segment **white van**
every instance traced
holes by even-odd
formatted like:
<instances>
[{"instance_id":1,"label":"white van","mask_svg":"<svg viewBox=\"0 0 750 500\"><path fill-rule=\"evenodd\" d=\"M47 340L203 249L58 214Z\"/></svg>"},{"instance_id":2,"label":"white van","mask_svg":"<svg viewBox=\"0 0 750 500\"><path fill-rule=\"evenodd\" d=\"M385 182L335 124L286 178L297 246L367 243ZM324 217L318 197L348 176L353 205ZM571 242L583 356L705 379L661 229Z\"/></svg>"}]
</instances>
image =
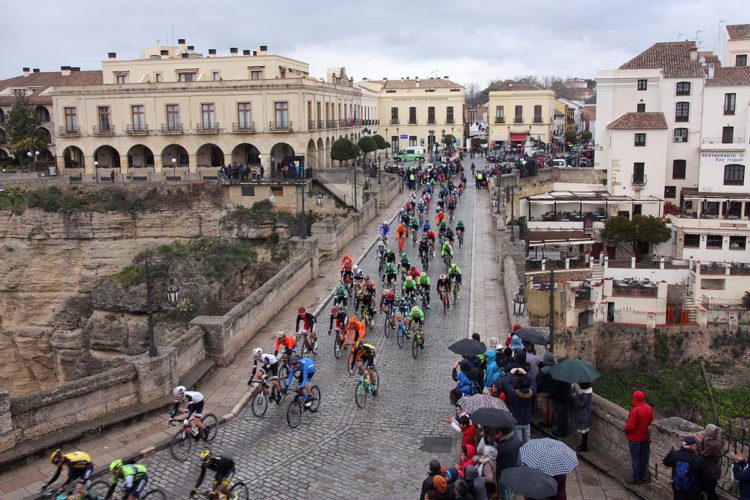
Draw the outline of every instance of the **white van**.
<instances>
[{"instance_id":1,"label":"white van","mask_svg":"<svg viewBox=\"0 0 750 500\"><path fill-rule=\"evenodd\" d=\"M414 146L402 149L394 156L401 161L421 159L424 160L425 155L425 151L424 147L420 146Z\"/></svg>"},{"instance_id":2,"label":"white van","mask_svg":"<svg viewBox=\"0 0 750 500\"><path fill-rule=\"evenodd\" d=\"M563 168L567 166L566 161L565 159L559 158L557 159L553 159L552 162L552 167L563 167Z\"/></svg>"}]
</instances>

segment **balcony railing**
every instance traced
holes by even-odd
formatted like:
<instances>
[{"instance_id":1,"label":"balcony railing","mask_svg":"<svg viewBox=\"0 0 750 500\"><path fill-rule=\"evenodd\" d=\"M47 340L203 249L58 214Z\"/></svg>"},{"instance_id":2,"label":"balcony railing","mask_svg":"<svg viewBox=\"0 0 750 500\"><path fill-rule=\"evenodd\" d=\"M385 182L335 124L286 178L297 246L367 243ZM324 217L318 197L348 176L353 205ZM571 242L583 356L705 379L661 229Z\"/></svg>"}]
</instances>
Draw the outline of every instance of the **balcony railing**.
<instances>
[{"instance_id":1,"label":"balcony railing","mask_svg":"<svg viewBox=\"0 0 750 500\"><path fill-rule=\"evenodd\" d=\"M515 117L514 119L514 123L516 124L520 124L523 123L523 118L521 117Z\"/></svg>"},{"instance_id":2,"label":"balcony railing","mask_svg":"<svg viewBox=\"0 0 750 500\"><path fill-rule=\"evenodd\" d=\"M328 129L332 129L337 128L337 120L327 120L327 127Z\"/></svg>"},{"instance_id":3,"label":"balcony railing","mask_svg":"<svg viewBox=\"0 0 750 500\"><path fill-rule=\"evenodd\" d=\"M62 137L73 137L82 135L79 127L73 127L69 128L64 126L59 127L58 135Z\"/></svg>"},{"instance_id":4,"label":"balcony railing","mask_svg":"<svg viewBox=\"0 0 750 500\"><path fill-rule=\"evenodd\" d=\"M314 120L308 120L308 130L315 130L316 128L316 121Z\"/></svg>"},{"instance_id":5,"label":"balcony railing","mask_svg":"<svg viewBox=\"0 0 750 500\"><path fill-rule=\"evenodd\" d=\"M734 138L730 141L724 141L724 138L720 137L718 138L703 138L702 141L703 144L744 144L744 138Z\"/></svg>"},{"instance_id":6,"label":"balcony railing","mask_svg":"<svg viewBox=\"0 0 750 500\"><path fill-rule=\"evenodd\" d=\"M318 120L318 126L317 128L322 130L326 128L326 124L325 120Z\"/></svg>"},{"instance_id":7,"label":"balcony railing","mask_svg":"<svg viewBox=\"0 0 750 500\"><path fill-rule=\"evenodd\" d=\"M184 132L183 128L181 124L170 127L166 126L162 124L159 132L163 135L182 135Z\"/></svg>"},{"instance_id":8,"label":"balcony railing","mask_svg":"<svg viewBox=\"0 0 750 500\"><path fill-rule=\"evenodd\" d=\"M269 121L269 131L276 133L289 133L293 132L293 123L291 120L287 123L277 123L273 121Z\"/></svg>"},{"instance_id":9,"label":"balcony railing","mask_svg":"<svg viewBox=\"0 0 750 500\"><path fill-rule=\"evenodd\" d=\"M494 123L500 124L504 124L505 122L505 118L503 117L495 117Z\"/></svg>"},{"instance_id":10,"label":"balcony railing","mask_svg":"<svg viewBox=\"0 0 750 500\"><path fill-rule=\"evenodd\" d=\"M194 132L196 134L206 135L211 134L219 134L221 130L219 122L215 122L212 127L205 127L199 123L195 125Z\"/></svg>"},{"instance_id":11,"label":"balcony railing","mask_svg":"<svg viewBox=\"0 0 750 500\"><path fill-rule=\"evenodd\" d=\"M544 123L541 117L534 117L533 122L533 123L538 124Z\"/></svg>"},{"instance_id":12,"label":"balcony railing","mask_svg":"<svg viewBox=\"0 0 750 500\"><path fill-rule=\"evenodd\" d=\"M142 136L149 135L148 125L144 124L143 126L135 126L130 125L126 126L125 134L129 135L138 135Z\"/></svg>"},{"instance_id":13,"label":"balcony railing","mask_svg":"<svg viewBox=\"0 0 750 500\"><path fill-rule=\"evenodd\" d=\"M417 125L417 120L415 119L410 119L408 123L410 125Z\"/></svg>"},{"instance_id":14,"label":"balcony railing","mask_svg":"<svg viewBox=\"0 0 750 500\"><path fill-rule=\"evenodd\" d=\"M106 128L102 128L97 126L93 126L92 129L92 135L97 136L112 136L116 135L115 132L115 128L114 126L110 126Z\"/></svg>"},{"instance_id":15,"label":"balcony railing","mask_svg":"<svg viewBox=\"0 0 750 500\"><path fill-rule=\"evenodd\" d=\"M247 133L245 134L255 133L256 131L253 121L249 123L242 124L232 123L232 132L235 133Z\"/></svg>"},{"instance_id":16,"label":"balcony railing","mask_svg":"<svg viewBox=\"0 0 750 500\"><path fill-rule=\"evenodd\" d=\"M38 125L38 126L42 127L47 128L51 131L55 130L54 129L54 123L48 120L49 121L40 121Z\"/></svg>"},{"instance_id":17,"label":"balcony railing","mask_svg":"<svg viewBox=\"0 0 750 500\"><path fill-rule=\"evenodd\" d=\"M400 123L399 119L397 118L391 118L390 123L392 125L399 125Z\"/></svg>"},{"instance_id":18,"label":"balcony railing","mask_svg":"<svg viewBox=\"0 0 750 500\"><path fill-rule=\"evenodd\" d=\"M446 124L450 124L451 125L455 124L455 120L452 118L450 118L446 120Z\"/></svg>"},{"instance_id":19,"label":"balcony railing","mask_svg":"<svg viewBox=\"0 0 750 500\"><path fill-rule=\"evenodd\" d=\"M631 184L634 186L645 186L647 182L647 175L643 174L642 176L640 175L635 175L631 176Z\"/></svg>"}]
</instances>

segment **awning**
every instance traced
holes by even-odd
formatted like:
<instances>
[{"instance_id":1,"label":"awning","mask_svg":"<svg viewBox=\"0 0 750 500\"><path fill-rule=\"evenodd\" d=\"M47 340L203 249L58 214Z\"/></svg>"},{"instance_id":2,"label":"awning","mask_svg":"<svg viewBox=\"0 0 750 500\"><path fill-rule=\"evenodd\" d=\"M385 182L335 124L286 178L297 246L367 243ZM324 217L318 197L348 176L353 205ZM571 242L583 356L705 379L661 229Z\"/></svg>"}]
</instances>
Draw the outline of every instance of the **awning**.
<instances>
[{"instance_id":1,"label":"awning","mask_svg":"<svg viewBox=\"0 0 750 500\"><path fill-rule=\"evenodd\" d=\"M527 139L528 135L525 133L511 133L510 136L510 141L513 142L525 142Z\"/></svg>"},{"instance_id":2,"label":"awning","mask_svg":"<svg viewBox=\"0 0 750 500\"><path fill-rule=\"evenodd\" d=\"M582 231L529 231L528 242L528 247L546 247L565 246L577 244L591 244L595 243L591 236Z\"/></svg>"}]
</instances>

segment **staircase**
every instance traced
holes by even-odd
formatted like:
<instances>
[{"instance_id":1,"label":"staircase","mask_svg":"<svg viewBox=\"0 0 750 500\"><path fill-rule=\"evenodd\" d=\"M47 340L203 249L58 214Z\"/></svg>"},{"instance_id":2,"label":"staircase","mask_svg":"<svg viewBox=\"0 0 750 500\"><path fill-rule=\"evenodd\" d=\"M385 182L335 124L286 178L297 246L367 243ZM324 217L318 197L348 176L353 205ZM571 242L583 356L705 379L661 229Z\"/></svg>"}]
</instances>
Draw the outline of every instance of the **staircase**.
<instances>
[{"instance_id":1,"label":"staircase","mask_svg":"<svg viewBox=\"0 0 750 500\"><path fill-rule=\"evenodd\" d=\"M604 271L603 267L601 264L600 265L596 259L592 268L592 279L596 282L600 282L604 277Z\"/></svg>"},{"instance_id":2,"label":"staircase","mask_svg":"<svg viewBox=\"0 0 750 500\"><path fill-rule=\"evenodd\" d=\"M690 322L697 322L698 310L698 306L694 297L692 293L688 292L685 298L684 310L688 310L688 318Z\"/></svg>"}]
</instances>

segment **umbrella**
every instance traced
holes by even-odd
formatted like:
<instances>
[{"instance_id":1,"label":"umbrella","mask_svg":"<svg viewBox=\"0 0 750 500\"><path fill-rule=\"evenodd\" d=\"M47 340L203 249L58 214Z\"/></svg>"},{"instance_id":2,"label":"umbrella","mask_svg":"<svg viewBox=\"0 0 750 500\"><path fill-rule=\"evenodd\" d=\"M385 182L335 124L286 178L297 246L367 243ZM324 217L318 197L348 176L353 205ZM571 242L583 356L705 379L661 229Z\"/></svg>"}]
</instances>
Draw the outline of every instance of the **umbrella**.
<instances>
[{"instance_id":1,"label":"umbrella","mask_svg":"<svg viewBox=\"0 0 750 500\"><path fill-rule=\"evenodd\" d=\"M475 423L483 426L501 428L511 427L517 423L516 419L508 412L497 408L480 408L471 415L471 420Z\"/></svg>"},{"instance_id":2,"label":"umbrella","mask_svg":"<svg viewBox=\"0 0 750 500\"><path fill-rule=\"evenodd\" d=\"M464 412L471 416L476 411L483 408L493 408L508 412L509 411L505 403L499 398L494 396L482 394L478 394L468 397L461 403L461 407Z\"/></svg>"},{"instance_id":3,"label":"umbrella","mask_svg":"<svg viewBox=\"0 0 750 500\"><path fill-rule=\"evenodd\" d=\"M553 379L570 383L591 382L601 377L600 372L588 361L577 359L564 360L553 366L550 372Z\"/></svg>"},{"instance_id":4,"label":"umbrella","mask_svg":"<svg viewBox=\"0 0 750 500\"><path fill-rule=\"evenodd\" d=\"M530 498L541 499L555 496L557 491L557 483L554 478L540 470L526 466L518 466L505 469L501 472L500 482L514 493Z\"/></svg>"},{"instance_id":5,"label":"umbrella","mask_svg":"<svg viewBox=\"0 0 750 500\"><path fill-rule=\"evenodd\" d=\"M481 343L471 338L464 338L447 347L449 350L459 355L470 358L475 356L484 352L484 350Z\"/></svg>"},{"instance_id":6,"label":"umbrella","mask_svg":"<svg viewBox=\"0 0 750 500\"><path fill-rule=\"evenodd\" d=\"M534 344L539 345L545 345L549 343L549 331L545 329L541 328L522 328L513 332L514 335L518 335L521 340Z\"/></svg>"},{"instance_id":7,"label":"umbrella","mask_svg":"<svg viewBox=\"0 0 750 500\"><path fill-rule=\"evenodd\" d=\"M529 441L520 448L520 459L522 463L531 467L538 469L551 476L567 474L574 470L578 463L577 457L575 452L563 442L548 438L534 439Z\"/></svg>"}]
</instances>

